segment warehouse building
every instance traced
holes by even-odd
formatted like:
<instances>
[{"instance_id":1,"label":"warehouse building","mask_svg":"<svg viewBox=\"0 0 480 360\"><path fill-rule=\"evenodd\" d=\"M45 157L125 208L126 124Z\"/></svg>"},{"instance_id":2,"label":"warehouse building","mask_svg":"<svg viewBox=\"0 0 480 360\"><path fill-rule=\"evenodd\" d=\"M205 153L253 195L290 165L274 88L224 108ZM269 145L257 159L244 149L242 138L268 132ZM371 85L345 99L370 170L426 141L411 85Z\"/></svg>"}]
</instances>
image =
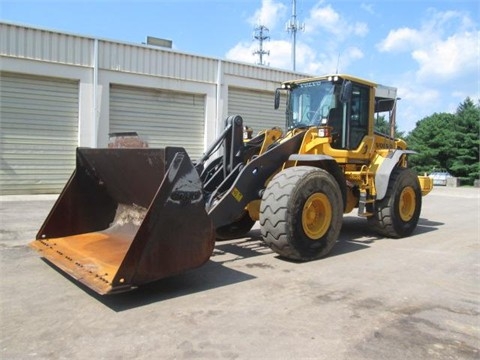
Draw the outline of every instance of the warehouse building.
<instances>
[{"instance_id":1,"label":"warehouse building","mask_svg":"<svg viewBox=\"0 0 480 360\"><path fill-rule=\"evenodd\" d=\"M284 109L273 110L273 95L280 82L306 76L301 74L282 70L184 53L156 46L119 42L8 23L0 21L0 195L59 193L75 167L75 147L107 147L110 133L136 131L151 147L184 146L193 159L200 157L222 130L227 115L240 114L247 125L257 131L275 126L284 127Z\"/></svg>"}]
</instances>

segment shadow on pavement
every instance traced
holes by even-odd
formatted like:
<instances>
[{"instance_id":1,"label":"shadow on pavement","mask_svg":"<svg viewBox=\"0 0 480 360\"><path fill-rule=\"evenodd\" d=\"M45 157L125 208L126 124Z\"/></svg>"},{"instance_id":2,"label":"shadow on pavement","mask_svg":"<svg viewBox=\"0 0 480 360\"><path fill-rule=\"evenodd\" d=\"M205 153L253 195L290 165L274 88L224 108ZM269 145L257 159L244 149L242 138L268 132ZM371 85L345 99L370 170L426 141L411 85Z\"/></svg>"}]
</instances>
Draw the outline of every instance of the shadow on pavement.
<instances>
[{"instance_id":1,"label":"shadow on pavement","mask_svg":"<svg viewBox=\"0 0 480 360\"><path fill-rule=\"evenodd\" d=\"M445 225L445 223L428 220L429 219L420 218L417 227L414 232L413 235L423 234L429 232L436 231L440 228L438 227Z\"/></svg>"},{"instance_id":2,"label":"shadow on pavement","mask_svg":"<svg viewBox=\"0 0 480 360\"><path fill-rule=\"evenodd\" d=\"M235 270L226 267L213 261L209 261L201 267L178 275L156 281L142 286L132 291L128 292L111 295L100 295L81 283L72 278L68 275L46 260L43 260L48 264L67 280L73 283L88 294L114 311L119 312L147 305L152 303L189 295L199 292L230 285L250 280L255 278L254 276Z\"/></svg>"},{"instance_id":3,"label":"shadow on pavement","mask_svg":"<svg viewBox=\"0 0 480 360\"><path fill-rule=\"evenodd\" d=\"M99 295L84 285L73 279L48 261L44 260L61 275L81 288L87 293L114 311L119 312L147 305L156 302L171 299L250 280L256 277L230 268L224 264L274 253L271 249L263 243L259 229L253 229L243 238L225 241L217 242L212 256L208 262L202 266L179 275L146 284L131 292L104 296ZM345 216L342 228L338 241L328 256L330 257L342 255L356 251L368 249L376 241L386 239L376 234L365 219L354 216ZM413 235L436 231L443 223L431 221L427 219L421 219ZM290 261L277 255L279 261Z\"/></svg>"}]
</instances>

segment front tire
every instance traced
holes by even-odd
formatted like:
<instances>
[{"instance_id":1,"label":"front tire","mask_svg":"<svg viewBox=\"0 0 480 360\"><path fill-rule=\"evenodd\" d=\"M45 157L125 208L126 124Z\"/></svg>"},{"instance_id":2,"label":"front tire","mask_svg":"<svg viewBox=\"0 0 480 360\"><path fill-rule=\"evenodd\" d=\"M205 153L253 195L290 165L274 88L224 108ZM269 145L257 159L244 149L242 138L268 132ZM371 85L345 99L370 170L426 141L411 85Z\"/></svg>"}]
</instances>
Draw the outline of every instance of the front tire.
<instances>
[{"instance_id":1,"label":"front tire","mask_svg":"<svg viewBox=\"0 0 480 360\"><path fill-rule=\"evenodd\" d=\"M406 168L395 168L392 172L385 197L381 200L376 202L373 207L373 211L374 215L367 220L376 232L387 237L398 238L409 236L417 226L420 215L422 203L422 197L421 188L416 174L413 170Z\"/></svg>"},{"instance_id":2,"label":"front tire","mask_svg":"<svg viewBox=\"0 0 480 360\"><path fill-rule=\"evenodd\" d=\"M291 259L304 261L316 259L326 256L337 241L342 224L343 216L343 202L340 188L334 177L326 171L315 167L301 166L285 169L273 177L269 183L263 195L260 210L260 218L261 232L265 243L274 251L283 257Z\"/></svg>"}]
</instances>

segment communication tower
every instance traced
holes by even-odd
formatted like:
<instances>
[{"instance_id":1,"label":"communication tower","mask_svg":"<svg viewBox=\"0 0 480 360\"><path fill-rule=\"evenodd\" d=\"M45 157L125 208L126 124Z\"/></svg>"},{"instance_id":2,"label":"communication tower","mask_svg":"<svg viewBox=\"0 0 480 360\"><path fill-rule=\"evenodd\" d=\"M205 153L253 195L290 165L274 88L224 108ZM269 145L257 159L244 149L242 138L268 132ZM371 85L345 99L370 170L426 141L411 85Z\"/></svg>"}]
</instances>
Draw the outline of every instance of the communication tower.
<instances>
[{"instance_id":1,"label":"communication tower","mask_svg":"<svg viewBox=\"0 0 480 360\"><path fill-rule=\"evenodd\" d=\"M297 70L296 69L296 35L298 30L303 31L304 29L304 23L300 24L297 20L296 15L296 0L292 0L292 14L291 19L287 22L286 26L286 30L292 34L292 61L293 71Z\"/></svg>"},{"instance_id":2,"label":"communication tower","mask_svg":"<svg viewBox=\"0 0 480 360\"><path fill-rule=\"evenodd\" d=\"M271 36L268 36L269 29L263 25L258 25L260 26L255 27L253 36L255 40L259 41L259 48L253 52L253 55L259 55L259 61L256 63L259 65L266 65L263 60L263 56L266 55L270 55L270 51L265 50L263 46L264 41L269 40Z\"/></svg>"}]
</instances>

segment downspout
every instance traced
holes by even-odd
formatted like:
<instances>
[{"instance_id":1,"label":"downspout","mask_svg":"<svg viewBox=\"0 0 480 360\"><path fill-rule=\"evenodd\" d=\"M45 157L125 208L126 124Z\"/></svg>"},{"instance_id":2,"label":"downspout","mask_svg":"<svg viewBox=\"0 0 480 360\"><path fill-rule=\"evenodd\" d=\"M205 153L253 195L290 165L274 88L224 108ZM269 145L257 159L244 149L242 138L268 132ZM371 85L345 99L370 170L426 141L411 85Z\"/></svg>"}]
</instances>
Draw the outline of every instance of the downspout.
<instances>
[{"instance_id":1,"label":"downspout","mask_svg":"<svg viewBox=\"0 0 480 360\"><path fill-rule=\"evenodd\" d=\"M99 42L97 38L94 39L93 58L93 81L92 88L93 104L92 108L93 114L92 113L93 120L93 124L92 143L93 147L98 147L98 129L99 125L98 116L98 102L97 98L98 84L98 46Z\"/></svg>"},{"instance_id":2,"label":"downspout","mask_svg":"<svg viewBox=\"0 0 480 360\"><path fill-rule=\"evenodd\" d=\"M225 124L222 123L223 108L222 93L222 87L224 78L223 77L223 61L219 59L217 68L216 91L216 119L215 134L215 138L218 138L218 136L223 129Z\"/></svg>"}]
</instances>

